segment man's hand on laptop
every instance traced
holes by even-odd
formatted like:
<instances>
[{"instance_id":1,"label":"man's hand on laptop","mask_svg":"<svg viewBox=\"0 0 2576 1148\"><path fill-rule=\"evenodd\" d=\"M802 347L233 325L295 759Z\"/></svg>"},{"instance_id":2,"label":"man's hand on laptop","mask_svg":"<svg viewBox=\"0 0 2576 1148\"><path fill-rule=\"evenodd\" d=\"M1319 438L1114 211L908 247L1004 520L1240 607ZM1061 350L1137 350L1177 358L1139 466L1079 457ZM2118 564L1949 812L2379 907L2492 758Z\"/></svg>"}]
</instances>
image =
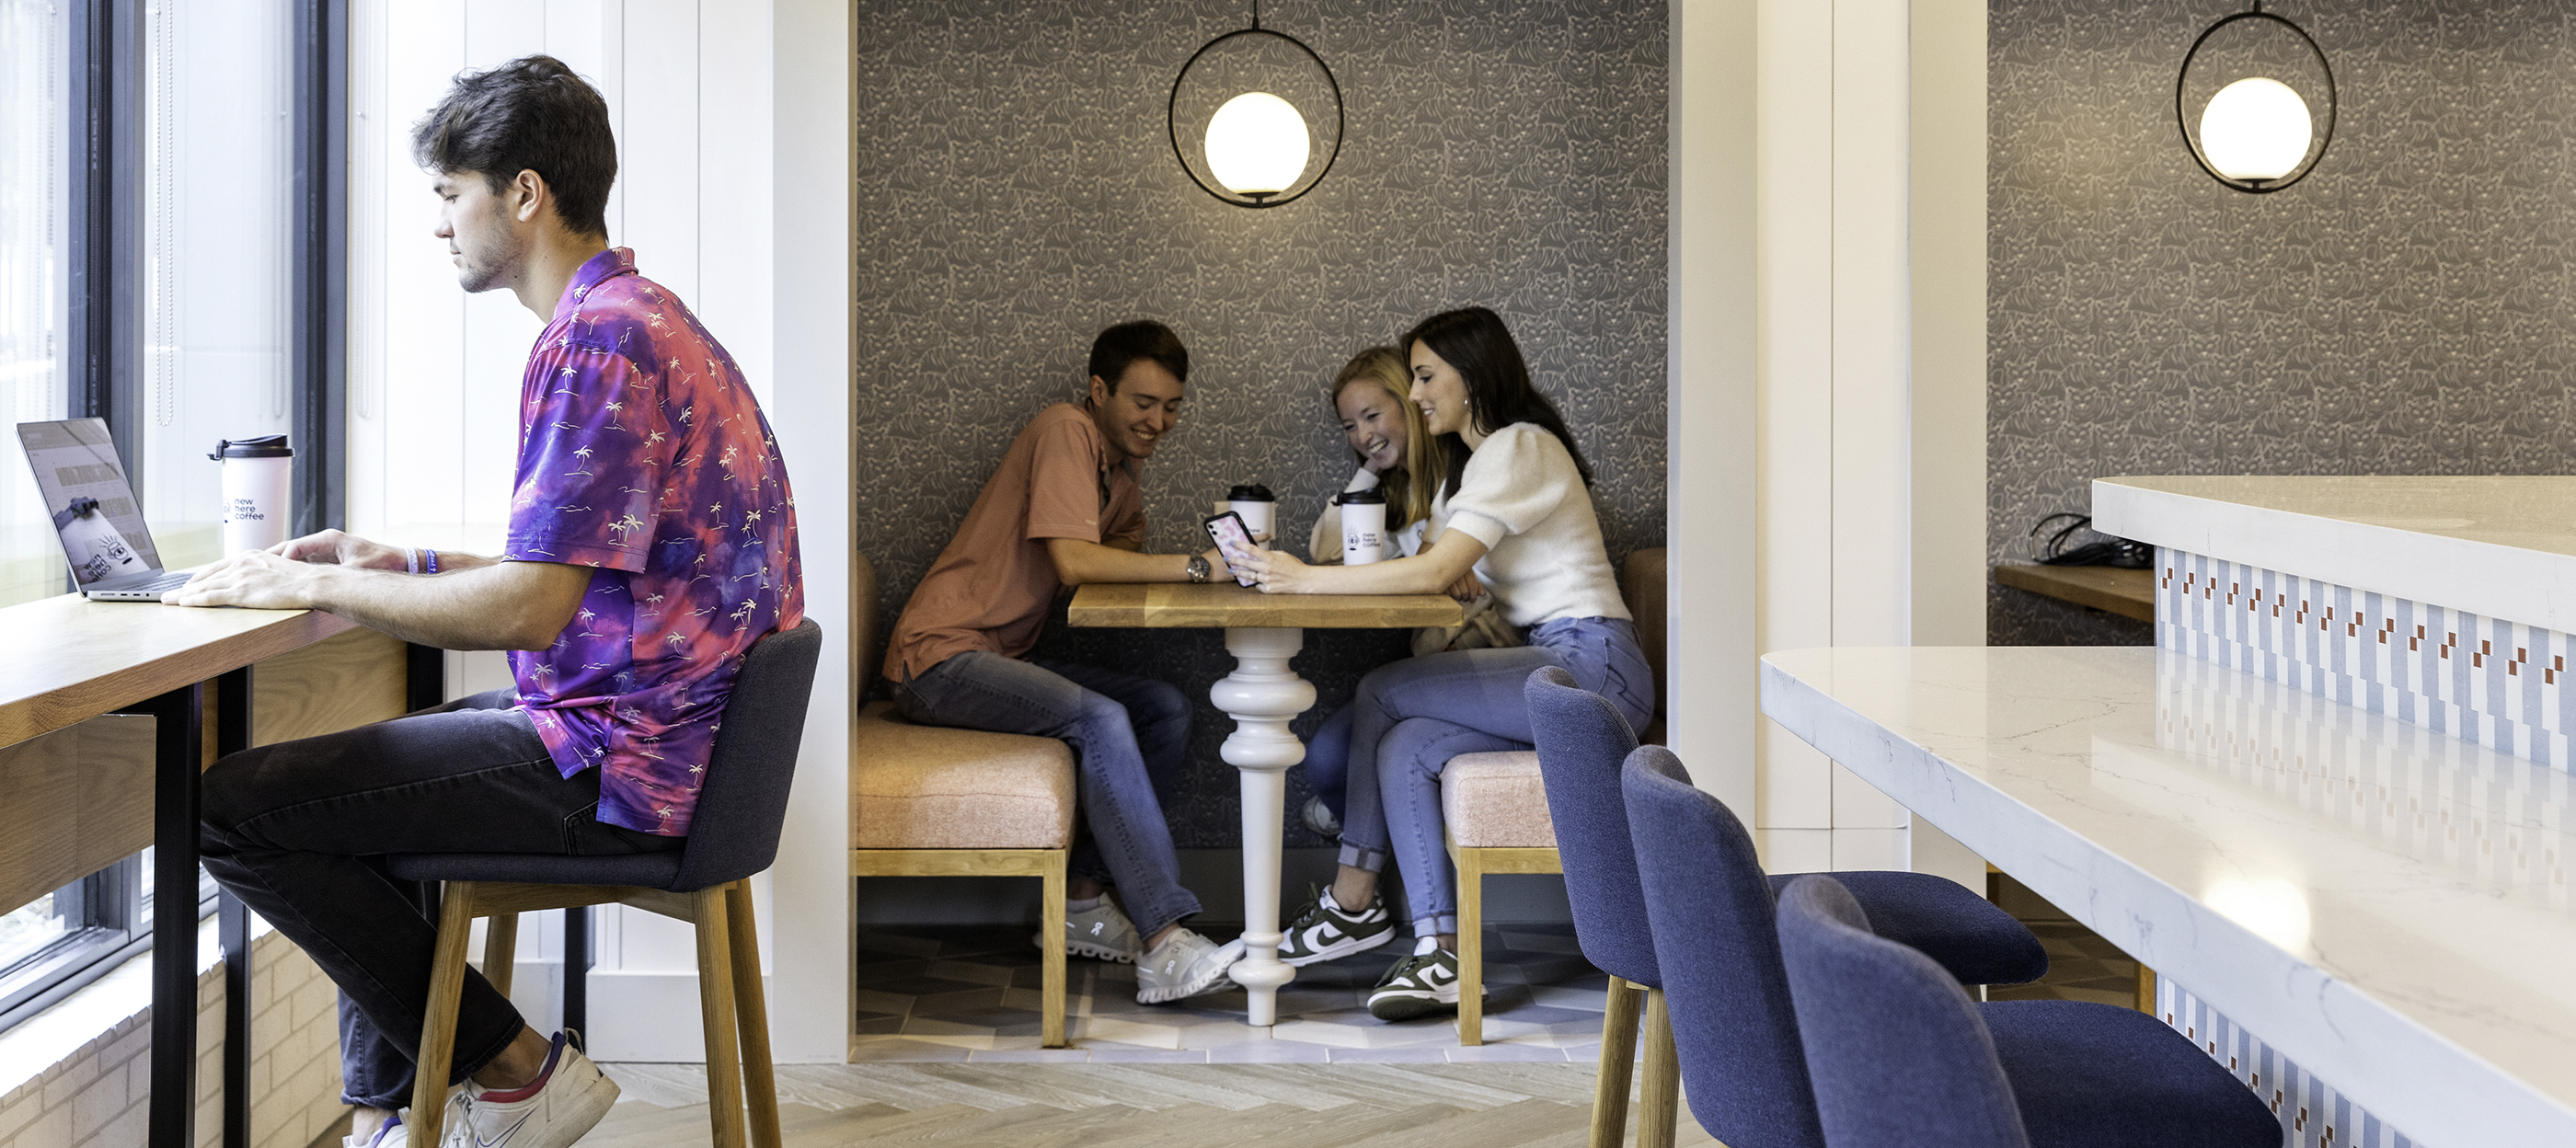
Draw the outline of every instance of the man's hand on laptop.
<instances>
[{"instance_id":1,"label":"man's hand on laptop","mask_svg":"<svg viewBox=\"0 0 2576 1148\"><path fill-rule=\"evenodd\" d=\"M268 552L298 562L340 565L391 571L405 571L413 560L408 549L378 543L335 529L327 530L286 541L269 548Z\"/></svg>"},{"instance_id":2,"label":"man's hand on laptop","mask_svg":"<svg viewBox=\"0 0 2576 1148\"><path fill-rule=\"evenodd\" d=\"M197 572L186 584L163 595L164 604L197 607L230 606L259 609L314 609L318 601L318 582L332 574L331 564L294 561L269 551L248 551L220 561Z\"/></svg>"}]
</instances>

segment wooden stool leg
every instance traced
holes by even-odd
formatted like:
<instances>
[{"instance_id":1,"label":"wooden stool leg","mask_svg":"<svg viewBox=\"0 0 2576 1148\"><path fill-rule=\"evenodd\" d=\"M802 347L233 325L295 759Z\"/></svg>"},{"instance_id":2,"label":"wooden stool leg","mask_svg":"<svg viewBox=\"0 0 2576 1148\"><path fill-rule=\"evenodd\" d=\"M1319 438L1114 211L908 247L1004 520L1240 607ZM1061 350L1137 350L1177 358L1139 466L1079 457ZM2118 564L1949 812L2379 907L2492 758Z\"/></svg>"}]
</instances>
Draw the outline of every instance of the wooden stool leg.
<instances>
[{"instance_id":1,"label":"wooden stool leg","mask_svg":"<svg viewBox=\"0 0 2576 1148\"><path fill-rule=\"evenodd\" d=\"M1679 1085L1678 1058L1663 990L1649 989L1645 996L1643 1066L1639 1104L1638 1148L1673 1148L1676 1138Z\"/></svg>"},{"instance_id":2,"label":"wooden stool leg","mask_svg":"<svg viewBox=\"0 0 2576 1148\"><path fill-rule=\"evenodd\" d=\"M1588 1148L1617 1148L1624 1141L1627 1110L1635 1062L1640 1010L1644 999L1644 990L1620 978L1611 977L1607 991L1602 1044L1596 1076L1596 1090Z\"/></svg>"},{"instance_id":3,"label":"wooden stool leg","mask_svg":"<svg viewBox=\"0 0 2576 1148\"><path fill-rule=\"evenodd\" d=\"M1049 1048L1067 1047L1066 996L1066 919L1067 851L1058 850L1048 858L1042 878L1042 981L1041 998L1042 1046Z\"/></svg>"},{"instance_id":4,"label":"wooden stool leg","mask_svg":"<svg viewBox=\"0 0 2576 1148\"><path fill-rule=\"evenodd\" d=\"M718 886L691 894L695 919L698 962L713 1145L717 1148L745 1148L744 1098L733 994L733 979L725 887Z\"/></svg>"},{"instance_id":5,"label":"wooden stool leg","mask_svg":"<svg viewBox=\"0 0 2576 1148\"><path fill-rule=\"evenodd\" d=\"M757 939L751 887L747 878L726 886L727 922L733 989L741 1042L741 1053L750 1118L750 1137L753 1148L781 1148L782 1136Z\"/></svg>"},{"instance_id":6,"label":"wooden stool leg","mask_svg":"<svg viewBox=\"0 0 2576 1148\"><path fill-rule=\"evenodd\" d=\"M410 1115L405 1119L412 1142L426 1146L440 1143L446 1099L472 923L475 885L470 882L448 882L444 889L432 974L424 1015L424 1028L416 1062L416 1076Z\"/></svg>"},{"instance_id":7,"label":"wooden stool leg","mask_svg":"<svg viewBox=\"0 0 2576 1148\"><path fill-rule=\"evenodd\" d=\"M1451 851L1456 872L1459 938L1459 1033L1462 1046L1483 1045L1482 917L1481 910L1483 875L1478 850L1453 847Z\"/></svg>"},{"instance_id":8,"label":"wooden stool leg","mask_svg":"<svg viewBox=\"0 0 2576 1148\"><path fill-rule=\"evenodd\" d=\"M2157 975L2153 969L2141 962L2136 962L2135 1005L2137 1010L2154 1016L2158 1009L2158 996Z\"/></svg>"},{"instance_id":9,"label":"wooden stool leg","mask_svg":"<svg viewBox=\"0 0 2576 1148\"><path fill-rule=\"evenodd\" d=\"M515 953L518 915L514 913L492 915L489 919L482 968L483 976L503 998L509 998L515 970Z\"/></svg>"}]
</instances>

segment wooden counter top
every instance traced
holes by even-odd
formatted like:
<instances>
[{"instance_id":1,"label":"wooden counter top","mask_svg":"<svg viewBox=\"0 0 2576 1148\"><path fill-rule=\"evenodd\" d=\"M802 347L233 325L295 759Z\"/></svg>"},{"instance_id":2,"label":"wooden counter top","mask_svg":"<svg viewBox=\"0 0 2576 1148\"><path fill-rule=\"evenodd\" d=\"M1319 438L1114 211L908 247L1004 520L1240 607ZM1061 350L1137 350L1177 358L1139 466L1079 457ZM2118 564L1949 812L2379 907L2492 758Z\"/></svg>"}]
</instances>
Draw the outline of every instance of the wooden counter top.
<instances>
[{"instance_id":1,"label":"wooden counter top","mask_svg":"<svg viewBox=\"0 0 2576 1148\"><path fill-rule=\"evenodd\" d=\"M1403 628L1458 625L1464 617L1461 605L1445 595L1270 595L1228 583L1168 584L1092 584L1079 587L1069 607L1069 623L1077 627L1213 628Z\"/></svg>"},{"instance_id":2,"label":"wooden counter top","mask_svg":"<svg viewBox=\"0 0 2576 1148\"><path fill-rule=\"evenodd\" d=\"M0 746L10 745L318 641L355 628L352 622L323 612L169 607L156 603L94 602L72 593L0 609L0 633L8 634L12 656L0 659Z\"/></svg>"},{"instance_id":3,"label":"wooden counter top","mask_svg":"<svg viewBox=\"0 0 2576 1148\"><path fill-rule=\"evenodd\" d=\"M2050 566L2031 564L1997 564L1993 573L1998 584L2148 622L2155 621L2151 571L2143 569L2124 569L2095 566Z\"/></svg>"}]
</instances>

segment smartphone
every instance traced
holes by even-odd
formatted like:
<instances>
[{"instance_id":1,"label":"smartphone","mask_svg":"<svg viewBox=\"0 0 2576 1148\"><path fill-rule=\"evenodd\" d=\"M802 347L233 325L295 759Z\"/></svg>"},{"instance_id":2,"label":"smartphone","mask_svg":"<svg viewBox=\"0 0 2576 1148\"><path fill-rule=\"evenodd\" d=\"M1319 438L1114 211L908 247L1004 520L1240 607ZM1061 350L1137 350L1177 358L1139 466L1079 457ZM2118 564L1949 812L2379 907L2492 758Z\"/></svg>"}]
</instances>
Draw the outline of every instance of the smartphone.
<instances>
[{"instance_id":1,"label":"smartphone","mask_svg":"<svg viewBox=\"0 0 2576 1148\"><path fill-rule=\"evenodd\" d=\"M1223 554L1249 553L1257 549L1250 532L1238 514L1232 510L1203 519L1203 526L1209 536ZM1237 575L1238 585L1249 588L1256 584L1254 580Z\"/></svg>"}]
</instances>

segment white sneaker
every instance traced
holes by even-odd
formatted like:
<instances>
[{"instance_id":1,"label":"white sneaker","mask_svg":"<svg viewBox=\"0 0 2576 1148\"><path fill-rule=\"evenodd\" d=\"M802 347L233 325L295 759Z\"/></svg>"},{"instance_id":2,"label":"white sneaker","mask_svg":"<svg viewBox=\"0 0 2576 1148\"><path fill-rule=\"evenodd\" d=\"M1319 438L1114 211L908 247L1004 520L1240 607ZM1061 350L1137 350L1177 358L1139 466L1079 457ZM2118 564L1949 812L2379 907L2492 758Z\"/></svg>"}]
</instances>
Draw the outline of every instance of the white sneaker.
<instances>
[{"instance_id":1,"label":"white sneaker","mask_svg":"<svg viewBox=\"0 0 2576 1148\"><path fill-rule=\"evenodd\" d=\"M531 1090L490 1090L469 1084L451 1097L443 1148L570 1148L608 1113L621 1090L561 1031L556 1036L546 1072Z\"/></svg>"},{"instance_id":2,"label":"white sneaker","mask_svg":"<svg viewBox=\"0 0 2576 1148\"><path fill-rule=\"evenodd\" d=\"M1245 951L1240 939L1221 946L1185 927L1176 931L1138 961L1139 1004L1163 1003L1215 992L1230 984L1226 973Z\"/></svg>"},{"instance_id":3,"label":"white sneaker","mask_svg":"<svg viewBox=\"0 0 2576 1148\"><path fill-rule=\"evenodd\" d=\"M1128 917L1112 902L1103 896L1094 908L1078 912L1068 911L1066 917L1066 947L1068 954L1121 963L1131 963L1137 960L1142 950L1142 942ZM1045 940L1042 932L1032 936L1032 944L1043 949Z\"/></svg>"},{"instance_id":4,"label":"white sneaker","mask_svg":"<svg viewBox=\"0 0 2576 1148\"><path fill-rule=\"evenodd\" d=\"M352 1135L343 1138L343 1148L407 1148L409 1141L409 1131L399 1111L389 1117L374 1134L364 1140Z\"/></svg>"}]
</instances>

